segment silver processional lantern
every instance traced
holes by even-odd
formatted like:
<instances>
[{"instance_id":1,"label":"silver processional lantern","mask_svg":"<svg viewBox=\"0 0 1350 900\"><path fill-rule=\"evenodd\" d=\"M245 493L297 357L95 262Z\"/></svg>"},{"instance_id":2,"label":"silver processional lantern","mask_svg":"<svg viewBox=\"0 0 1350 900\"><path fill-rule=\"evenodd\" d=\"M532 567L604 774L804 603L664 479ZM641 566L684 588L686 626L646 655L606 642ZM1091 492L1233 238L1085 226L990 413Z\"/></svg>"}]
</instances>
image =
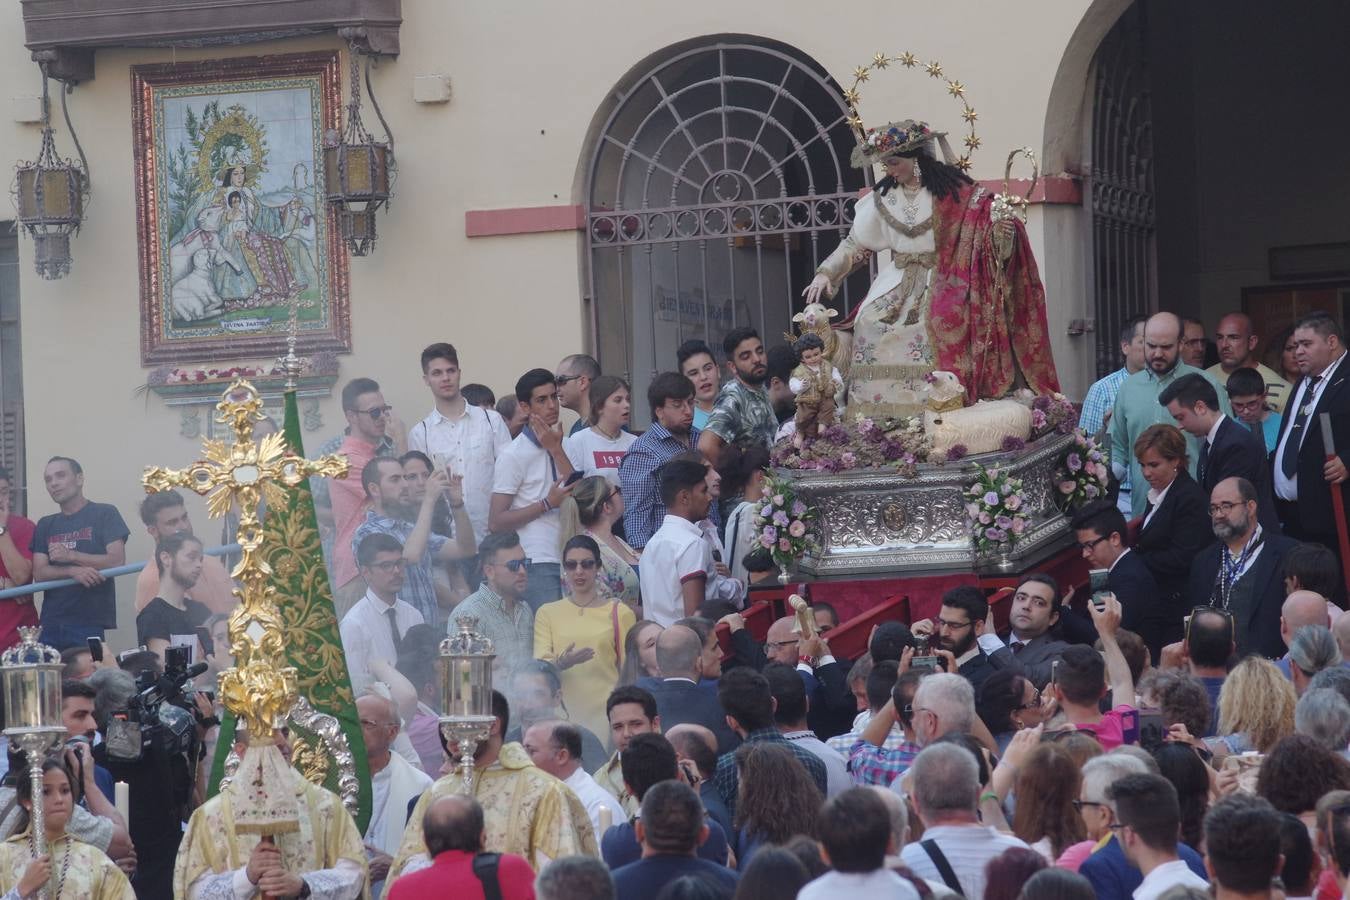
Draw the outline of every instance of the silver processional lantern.
<instances>
[{"instance_id":1,"label":"silver processional lantern","mask_svg":"<svg viewBox=\"0 0 1350 900\"><path fill-rule=\"evenodd\" d=\"M373 250L376 238L376 214L389 200L396 171L392 135L375 98L370 82L371 54L362 54L353 40L349 45L350 72L349 77L350 99L347 105L345 129L341 135L330 132L324 146L325 198L337 215L341 235L353 255L363 256ZM375 140L361 120L361 79L357 58L365 55L365 83L372 105L389 140L383 142Z\"/></svg>"},{"instance_id":2,"label":"silver processional lantern","mask_svg":"<svg viewBox=\"0 0 1350 900\"><path fill-rule=\"evenodd\" d=\"M478 621L470 616L457 619L458 632L440 644L441 678L441 714L439 721L441 733L448 744L457 744L465 794L473 794L474 754L479 744L488 740L494 718L492 707L492 680L495 651L491 640L476 631Z\"/></svg>"},{"instance_id":3,"label":"silver processional lantern","mask_svg":"<svg viewBox=\"0 0 1350 900\"><path fill-rule=\"evenodd\" d=\"M70 83L62 82L61 95L64 119L80 157L80 164L60 157L55 148L51 117L48 68L46 61L39 61L42 77L42 144L37 160L18 164L13 191L13 200L19 225L33 238L36 270L43 279L58 279L69 273L71 265L70 237L79 230L89 189L89 167L70 120L65 97L73 87Z\"/></svg>"},{"instance_id":4,"label":"silver processional lantern","mask_svg":"<svg viewBox=\"0 0 1350 900\"><path fill-rule=\"evenodd\" d=\"M19 627L20 642L0 654L0 678L3 682L3 694L6 725L4 732L11 745L24 752L32 784L31 849L35 858L46 854L43 804L42 767L47 754L64 738L66 731L62 717L62 694L63 664L58 650L38 642L40 629L36 627Z\"/></svg>"}]
</instances>

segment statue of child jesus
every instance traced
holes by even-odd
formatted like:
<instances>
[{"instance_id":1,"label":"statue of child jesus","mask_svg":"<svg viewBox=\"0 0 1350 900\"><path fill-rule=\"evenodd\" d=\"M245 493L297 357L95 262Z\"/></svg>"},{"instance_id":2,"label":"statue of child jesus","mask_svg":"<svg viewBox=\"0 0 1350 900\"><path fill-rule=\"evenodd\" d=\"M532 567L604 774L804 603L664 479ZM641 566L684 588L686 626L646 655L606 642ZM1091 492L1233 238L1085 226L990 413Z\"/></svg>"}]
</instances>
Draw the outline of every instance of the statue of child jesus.
<instances>
[{"instance_id":1,"label":"statue of child jesus","mask_svg":"<svg viewBox=\"0 0 1350 900\"><path fill-rule=\"evenodd\" d=\"M835 393L844 385L840 373L824 356L824 343L820 336L809 332L796 340L792 345L800 363L791 373L789 386L796 398L795 427L798 446L806 437L815 438L821 428L827 428L836 422Z\"/></svg>"}]
</instances>

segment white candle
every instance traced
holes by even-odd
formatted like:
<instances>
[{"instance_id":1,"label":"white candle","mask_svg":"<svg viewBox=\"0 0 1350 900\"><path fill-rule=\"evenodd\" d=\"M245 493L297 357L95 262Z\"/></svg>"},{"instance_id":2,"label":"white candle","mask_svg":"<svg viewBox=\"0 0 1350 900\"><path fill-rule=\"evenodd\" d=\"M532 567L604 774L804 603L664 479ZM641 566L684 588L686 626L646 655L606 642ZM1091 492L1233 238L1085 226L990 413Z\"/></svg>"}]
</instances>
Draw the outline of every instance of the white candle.
<instances>
[{"instance_id":1,"label":"white candle","mask_svg":"<svg viewBox=\"0 0 1350 900\"><path fill-rule=\"evenodd\" d=\"M127 782L121 781L117 781L114 786L115 788L115 808L129 828L129 787Z\"/></svg>"}]
</instances>

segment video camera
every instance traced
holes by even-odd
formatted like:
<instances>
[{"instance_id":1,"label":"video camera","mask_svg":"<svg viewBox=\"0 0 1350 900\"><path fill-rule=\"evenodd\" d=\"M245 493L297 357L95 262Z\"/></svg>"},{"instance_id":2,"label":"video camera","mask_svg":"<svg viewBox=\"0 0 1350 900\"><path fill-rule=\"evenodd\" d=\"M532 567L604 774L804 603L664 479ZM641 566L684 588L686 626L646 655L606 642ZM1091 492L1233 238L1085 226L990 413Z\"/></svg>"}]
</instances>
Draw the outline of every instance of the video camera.
<instances>
[{"instance_id":1,"label":"video camera","mask_svg":"<svg viewBox=\"0 0 1350 900\"><path fill-rule=\"evenodd\" d=\"M166 647L164 672L158 675L153 668L143 669L136 678L137 693L129 698L126 709L112 712L106 726L105 744L109 759L118 762L138 762L152 749L169 756L180 754L193 758L197 747L195 691L185 690L187 683L207 670L206 663L188 664L189 652L187 647Z\"/></svg>"}]
</instances>

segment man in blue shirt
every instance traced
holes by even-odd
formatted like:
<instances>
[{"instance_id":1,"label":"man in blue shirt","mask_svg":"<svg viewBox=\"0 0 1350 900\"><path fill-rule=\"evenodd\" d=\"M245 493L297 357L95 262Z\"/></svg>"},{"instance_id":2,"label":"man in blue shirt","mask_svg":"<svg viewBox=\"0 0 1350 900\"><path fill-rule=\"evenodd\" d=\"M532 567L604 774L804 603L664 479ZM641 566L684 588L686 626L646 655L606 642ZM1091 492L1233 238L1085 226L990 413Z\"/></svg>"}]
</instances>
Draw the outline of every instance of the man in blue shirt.
<instances>
[{"instance_id":1,"label":"man in blue shirt","mask_svg":"<svg viewBox=\"0 0 1350 900\"><path fill-rule=\"evenodd\" d=\"M646 794L636 826L637 836L642 846L642 859L613 871L617 900L651 900L667 883L684 876L692 876L706 881L729 894L737 887L738 875L735 871L696 856L697 847L706 837L709 829L697 794L685 784L670 779L653 786Z\"/></svg>"}]
</instances>

